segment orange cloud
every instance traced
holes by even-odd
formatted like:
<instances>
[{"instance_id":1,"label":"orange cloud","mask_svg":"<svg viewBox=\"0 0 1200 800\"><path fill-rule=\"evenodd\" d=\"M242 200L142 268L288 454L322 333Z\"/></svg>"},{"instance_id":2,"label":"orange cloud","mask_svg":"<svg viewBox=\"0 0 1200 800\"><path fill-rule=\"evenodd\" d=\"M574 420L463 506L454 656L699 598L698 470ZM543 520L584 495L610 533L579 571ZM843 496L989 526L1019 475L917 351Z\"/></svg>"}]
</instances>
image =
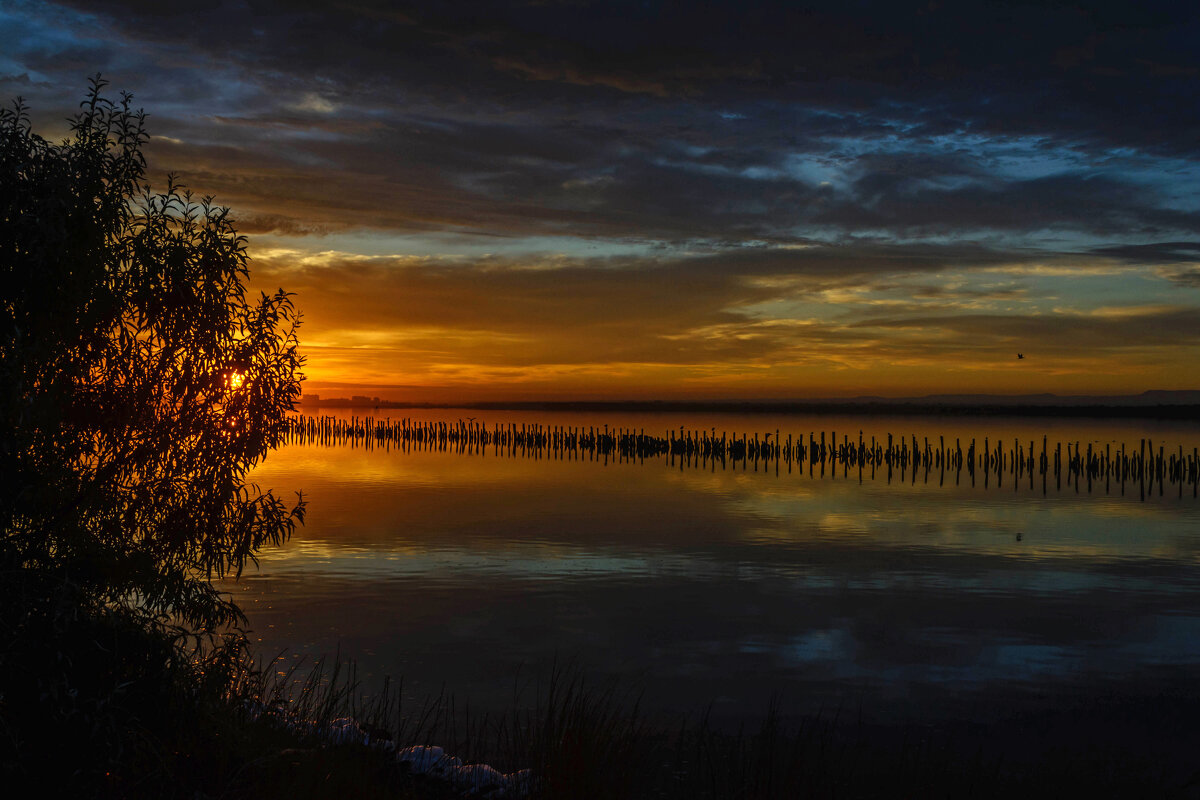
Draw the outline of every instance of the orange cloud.
<instances>
[{"instance_id":1,"label":"orange cloud","mask_svg":"<svg viewBox=\"0 0 1200 800\"><path fill-rule=\"evenodd\" d=\"M734 272L703 268L685 258L624 267L579 260L479 260L409 257L375 258L337 254L307 255L275 250L256 259L255 280L263 286L281 285L298 293L305 320L302 336L309 359L310 390L355 384L404 387L377 393L396 400L439 401L565 397L619 399L837 396L851 394L920 394L934 392L1126 392L1132 387L1189 388L1188 364L1200 355L1200 309L1184 306L1157 306L1012 312L996 311L1024 292L1011 286L915 291L907 303L877 304L872 294L896 289L895 278L792 274L785 280L758 280ZM795 304L811 303L810 316L798 317Z\"/></svg>"}]
</instances>

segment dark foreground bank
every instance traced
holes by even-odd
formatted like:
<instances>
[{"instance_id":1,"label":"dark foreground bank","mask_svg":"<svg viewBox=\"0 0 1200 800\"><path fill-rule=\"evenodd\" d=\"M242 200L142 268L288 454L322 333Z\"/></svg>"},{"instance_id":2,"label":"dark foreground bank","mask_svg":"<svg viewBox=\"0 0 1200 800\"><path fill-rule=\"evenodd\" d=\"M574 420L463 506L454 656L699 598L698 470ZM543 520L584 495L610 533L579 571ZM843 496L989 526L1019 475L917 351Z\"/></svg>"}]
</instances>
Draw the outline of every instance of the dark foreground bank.
<instances>
[{"instance_id":1,"label":"dark foreground bank","mask_svg":"<svg viewBox=\"0 0 1200 800\"><path fill-rule=\"evenodd\" d=\"M18 794L119 798L440 798L475 797L586 798L1022 797L1200 797L1200 701L1185 679L1135 691L1121 685L1065 697L1044 696L1011 703L1003 700L955 715L931 708L927 719L881 720L865 709L834 708L816 715L790 717L782 701L764 710L760 726L723 730L702 717L671 721L653 716L650 701L623 687L592 686L577 670L555 669L507 713L479 717L449 695L415 709L395 700L402 692L382 692L370 702L362 701L352 671L341 665L311 669L305 679L256 666L234 638L183 661L163 638L113 616L80 615L49 638L16 637L3 660L0 731L3 784ZM455 764L489 764L498 772L530 771L521 783L470 785L449 780L445 771L411 758L413 745L438 745Z\"/></svg>"}]
</instances>

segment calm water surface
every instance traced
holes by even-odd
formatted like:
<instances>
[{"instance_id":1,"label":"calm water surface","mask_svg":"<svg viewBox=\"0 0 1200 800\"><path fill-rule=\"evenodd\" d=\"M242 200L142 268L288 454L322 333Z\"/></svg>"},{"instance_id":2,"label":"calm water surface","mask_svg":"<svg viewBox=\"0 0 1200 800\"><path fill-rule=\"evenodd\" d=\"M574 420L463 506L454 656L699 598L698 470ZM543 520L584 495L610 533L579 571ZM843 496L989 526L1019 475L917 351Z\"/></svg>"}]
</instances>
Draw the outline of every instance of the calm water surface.
<instances>
[{"instance_id":1,"label":"calm water surface","mask_svg":"<svg viewBox=\"0 0 1200 800\"><path fill-rule=\"evenodd\" d=\"M417 702L444 687L478 707L509 707L520 680L572 659L592 676L644 690L647 705L664 712L696 713L710 707L714 718L734 721L760 716L773 694L797 712L846 707L881 715L922 715L1010 696L1044 697L1184 685L1200 676L1200 501L1169 486L1141 501L1136 487L1062 484L992 479L947 473L863 476L839 469L824 476L772 464L733 470L659 461L640 464L524 458L501 455L290 445L272 454L251 479L284 495L300 488L309 501L308 522L286 546L263 553L261 567L226 585L245 609L264 655L288 649L288 658L334 653L356 659L365 684L403 675L406 696ZM844 434L963 437L1037 439L1137 445L1142 437L1188 452L1200 442L1200 427L1175 423L1016 420L569 414L469 411L486 422L624 426L660 433L680 427L804 436L823 430ZM399 416L456 421L458 411L399 412Z\"/></svg>"}]
</instances>

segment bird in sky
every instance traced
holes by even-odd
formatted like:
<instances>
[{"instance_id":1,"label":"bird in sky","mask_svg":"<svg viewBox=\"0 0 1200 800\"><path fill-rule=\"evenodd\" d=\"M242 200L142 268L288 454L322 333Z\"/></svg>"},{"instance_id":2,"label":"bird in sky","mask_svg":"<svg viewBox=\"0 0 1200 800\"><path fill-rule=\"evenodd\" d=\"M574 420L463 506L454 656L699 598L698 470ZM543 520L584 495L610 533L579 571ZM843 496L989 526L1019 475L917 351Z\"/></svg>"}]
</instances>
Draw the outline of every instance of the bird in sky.
<instances>
[{"instance_id":1,"label":"bird in sky","mask_svg":"<svg viewBox=\"0 0 1200 800\"><path fill-rule=\"evenodd\" d=\"M1017 353L1017 359L1022 361L1025 357L1023 353Z\"/></svg>"}]
</instances>

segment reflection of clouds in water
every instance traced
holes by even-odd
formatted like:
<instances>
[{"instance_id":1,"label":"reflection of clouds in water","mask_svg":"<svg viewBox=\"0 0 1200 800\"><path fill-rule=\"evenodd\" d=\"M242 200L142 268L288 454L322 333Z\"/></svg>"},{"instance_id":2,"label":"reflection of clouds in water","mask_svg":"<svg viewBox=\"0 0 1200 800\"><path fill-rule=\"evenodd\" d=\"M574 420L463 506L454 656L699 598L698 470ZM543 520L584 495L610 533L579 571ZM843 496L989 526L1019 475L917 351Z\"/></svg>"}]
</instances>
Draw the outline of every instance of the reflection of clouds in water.
<instances>
[{"instance_id":1,"label":"reflection of clouds in water","mask_svg":"<svg viewBox=\"0 0 1200 800\"><path fill-rule=\"evenodd\" d=\"M810 630L803 635L792 638L784 652L793 660L801 662L824 661L843 661L853 656L853 644L845 631L833 629Z\"/></svg>"},{"instance_id":2,"label":"reflection of clouds in water","mask_svg":"<svg viewBox=\"0 0 1200 800\"><path fill-rule=\"evenodd\" d=\"M817 526L822 533L839 535L848 534L852 535L869 533L871 529L869 522L864 516L856 516L846 512L830 512L821 515L816 522Z\"/></svg>"},{"instance_id":3,"label":"reflection of clouds in water","mask_svg":"<svg viewBox=\"0 0 1200 800\"><path fill-rule=\"evenodd\" d=\"M1051 675L1064 675L1088 666L1086 656L1060 646L1019 642L998 643L993 649L990 666L999 673L988 677L1003 677L1007 675L1018 674L1028 678ZM984 678L984 674L978 674L977 678Z\"/></svg>"},{"instance_id":4,"label":"reflection of clouds in water","mask_svg":"<svg viewBox=\"0 0 1200 800\"><path fill-rule=\"evenodd\" d=\"M795 497L776 488L760 492L746 491L729 496L728 506L739 515L755 521L739 532L746 541L762 543L798 542L849 537L868 538L877 546L932 546L1029 559L1071 557L1094 559L1141 557L1198 560L1200 543L1195 536L1180 537L1182 518L1200 520L1200 510L1192 507L1170 509L1126 503L1068 503L1034 501L1022 504L979 501L965 504L961 499L918 494L892 493L885 497L853 487L839 487L816 497L811 491Z\"/></svg>"},{"instance_id":5,"label":"reflection of clouds in water","mask_svg":"<svg viewBox=\"0 0 1200 800\"><path fill-rule=\"evenodd\" d=\"M243 580L312 575L324 582L356 581L466 583L488 578L535 583L595 579L646 581L673 579L708 582L734 581L768 586L777 591L804 593L831 590L878 593L900 590L931 593L972 593L998 598L1047 598L1091 592L1115 592L1127 597L1185 595L1200 590L1200 577L1185 570L1141 576L1095 568L1099 565L1075 556L1059 561L1057 570L1049 562L1031 565L1018 559L927 554L934 559L895 563L855 561L853 550L820 564L789 561L730 559L722 552L628 554L615 549L592 549L552 543L530 543L498 550L477 550L459 547L431 548L401 544L389 549L335 548L319 542L300 542L261 559L261 569L247 573Z\"/></svg>"},{"instance_id":6,"label":"reflection of clouds in water","mask_svg":"<svg viewBox=\"0 0 1200 800\"><path fill-rule=\"evenodd\" d=\"M1035 683L1039 680L1065 678L1107 665L1161 664L1200 663L1200 639L1179 637L1176 631L1155 631L1142 641L1093 642L1082 646L1078 643L1049 643L1017 637L1001 637L980 647L963 645L972 640L967 632L953 628L915 628L902 633L907 657L882 664L856 657L866 647L850 628L818 628L780 640L751 636L739 643L741 653L767 655L808 671L819 670L824 678L846 681L876 680L883 678L895 688L908 684L934 682L949 687L968 688L1003 682ZM1200 619L1192 616L1184 627L1199 633Z\"/></svg>"},{"instance_id":7,"label":"reflection of clouds in water","mask_svg":"<svg viewBox=\"0 0 1200 800\"><path fill-rule=\"evenodd\" d=\"M740 643L739 648L744 653L769 653L797 665L809 665L824 662L845 662L854 658L854 640L847 630L834 628L818 628L790 637L782 642L771 641L760 637L749 637Z\"/></svg>"},{"instance_id":8,"label":"reflection of clouds in water","mask_svg":"<svg viewBox=\"0 0 1200 800\"><path fill-rule=\"evenodd\" d=\"M915 686L977 688L1071 678L1084 670L1112 676L1134 675L1151 666L1200 665L1200 625L1192 612L1200 605L1200 507L1191 502L1149 503L1068 493L1047 498L931 485L886 484L745 472L681 471L660 465L617 465L419 453L285 448L255 474L263 485L298 486L313 498L309 522L286 546L264 553L261 571L230 587L245 601L266 648L304 642L315 653L345 645L367 668L386 672L404 660L406 679L446 680L467 693L475 683L504 694L515 668L561 654L576 655L600 674L650 674L650 691L745 707L747 695L780 684L862 686L899 695Z\"/></svg>"},{"instance_id":9,"label":"reflection of clouds in water","mask_svg":"<svg viewBox=\"0 0 1200 800\"><path fill-rule=\"evenodd\" d=\"M370 450L359 447L290 444L272 453L252 472L251 479L262 485L288 489L293 487L308 491L312 484L326 484L337 490L352 490L357 487L371 487L385 483L396 488L431 486L464 488L481 484L512 483L523 480L541 470L519 460L493 456L490 450L486 456L466 456L451 452L375 448ZM500 467L495 462L501 458L508 462Z\"/></svg>"},{"instance_id":10,"label":"reflection of clouds in water","mask_svg":"<svg viewBox=\"0 0 1200 800\"><path fill-rule=\"evenodd\" d=\"M364 553L351 564L333 563L330 572L269 572L265 578L242 583L243 598L262 598L249 609L252 626L271 648L293 642L314 643L309 651L331 650L343 641L376 669L397 670L391 659L418 658L405 669L429 669L439 676L465 658L504 683L517 667L567 653L581 658L590 668L616 675L648 670L654 681L683 681L662 691L684 691L687 686L727 685L731 675L745 676L748 692L782 680L870 686L891 695L917 685L970 689L1067 677L1079 670L1105 675L1133 674L1149 665L1200 665L1200 623L1175 611L1196 606L1195 577L1129 579L1088 572L980 571L950 562L942 570L865 572L853 563L826 565L806 575L795 565L727 564L695 558L671 564L675 574L656 573L646 560L595 557L581 551L568 565L527 560L471 560L468 554L434 554L434 561L400 562L401 574L370 574L381 562Z\"/></svg>"},{"instance_id":11,"label":"reflection of clouds in water","mask_svg":"<svg viewBox=\"0 0 1200 800\"><path fill-rule=\"evenodd\" d=\"M1191 662L1200 662L1200 614L1171 613L1156 617L1153 638L1136 646L1136 655L1140 661L1150 664L1169 665Z\"/></svg>"},{"instance_id":12,"label":"reflection of clouds in water","mask_svg":"<svg viewBox=\"0 0 1200 800\"><path fill-rule=\"evenodd\" d=\"M261 558L258 576L319 573L325 578L356 577L375 580L442 579L458 580L469 576L478 577L493 576L535 581L546 581L617 575L648 578L672 575L701 577L725 573L736 567L682 554L660 554L624 555L614 550L598 551L552 543L530 543L493 550L481 550L452 546L431 549L423 546L398 544L388 548L346 548L324 542L298 541Z\"/></svg>"}]
</instances>

